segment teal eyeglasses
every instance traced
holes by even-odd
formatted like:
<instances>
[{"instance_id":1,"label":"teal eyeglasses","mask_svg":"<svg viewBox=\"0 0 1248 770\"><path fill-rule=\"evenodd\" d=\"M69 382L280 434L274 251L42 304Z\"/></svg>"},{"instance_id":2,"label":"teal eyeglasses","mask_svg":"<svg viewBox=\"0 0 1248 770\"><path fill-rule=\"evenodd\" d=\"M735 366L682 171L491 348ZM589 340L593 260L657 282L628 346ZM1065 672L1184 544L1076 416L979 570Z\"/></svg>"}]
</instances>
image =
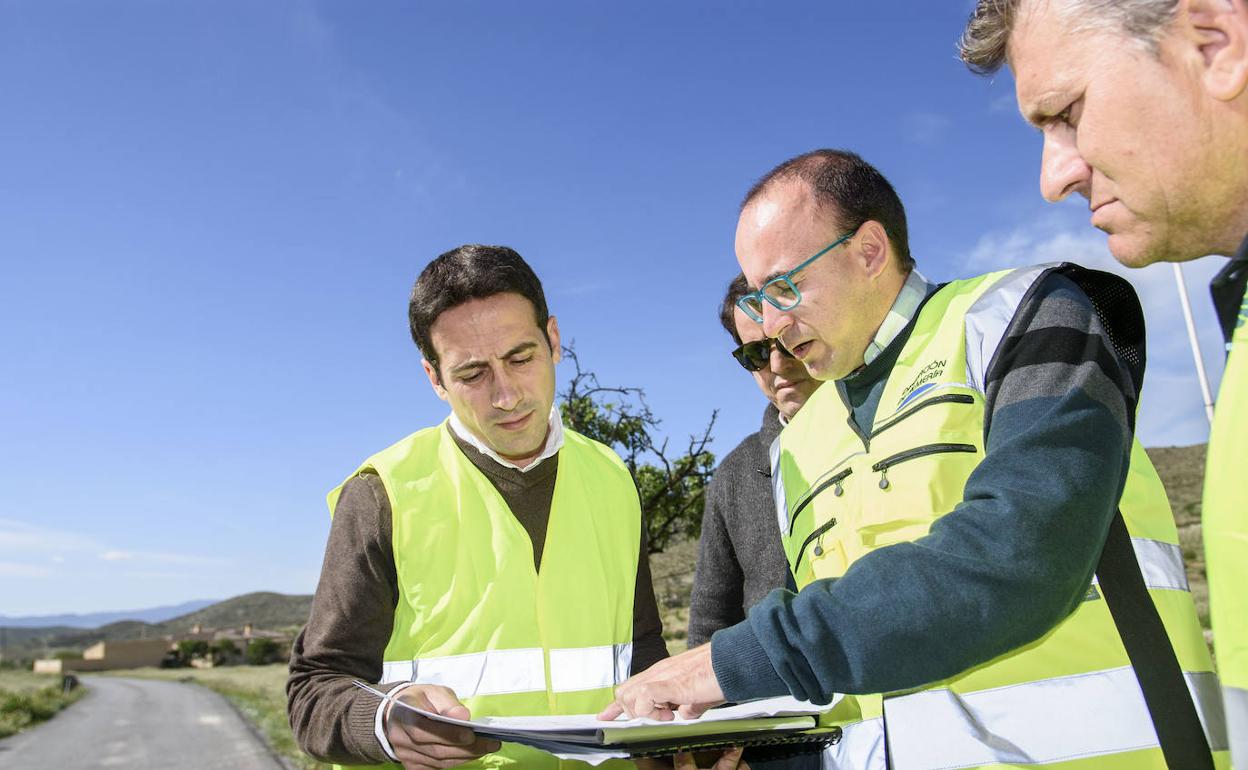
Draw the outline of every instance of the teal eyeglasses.
<instances>
[{"instance_id":1,"label":"teal eyeglasses","mask_svg":"<svg viewBox=\"0 0 1248 770\"><path fill-rule=\"evenodd\" d=\"M758 290L746 294L737 300L736 306L752 320L758 323L763 321L763 301L782 311L790 311L801 303L801 294L793 280L794 276L822 256L851 238L857 231L856 229L843 235L791 270L768 281Z\"/></svg>"}]
</instances>

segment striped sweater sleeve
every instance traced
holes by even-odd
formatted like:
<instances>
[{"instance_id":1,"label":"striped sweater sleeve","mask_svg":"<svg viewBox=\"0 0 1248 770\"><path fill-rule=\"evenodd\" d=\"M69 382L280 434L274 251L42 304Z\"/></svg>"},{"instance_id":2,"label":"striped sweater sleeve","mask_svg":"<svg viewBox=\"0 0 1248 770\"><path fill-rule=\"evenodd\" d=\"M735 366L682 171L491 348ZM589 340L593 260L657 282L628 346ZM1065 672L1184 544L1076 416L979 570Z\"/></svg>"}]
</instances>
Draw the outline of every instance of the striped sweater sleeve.
<instances>
[{"instance_id":1,"label":"striped sweater sleeve","mask_svg":"<svg viewBox=\"0 0 1248 770\"><path fill-rule=\"evenodd\" d=\"M1121 363L1090 299L1070 278L1054 272L1045 278L1020 308L987 376L986 456L966 482L963 500L918 540L882 548L858 560L841 578L816 581L798 593L777 590L752 609L746 621L717 633L711 642L714 671L727 698L734 701L787 693L824 704L836 693L879 693L916 687L952 676L1038 638L1077 607L1094 572L1126 476L1137 387L1131 371Z\"/></svg>"}]
</instances>

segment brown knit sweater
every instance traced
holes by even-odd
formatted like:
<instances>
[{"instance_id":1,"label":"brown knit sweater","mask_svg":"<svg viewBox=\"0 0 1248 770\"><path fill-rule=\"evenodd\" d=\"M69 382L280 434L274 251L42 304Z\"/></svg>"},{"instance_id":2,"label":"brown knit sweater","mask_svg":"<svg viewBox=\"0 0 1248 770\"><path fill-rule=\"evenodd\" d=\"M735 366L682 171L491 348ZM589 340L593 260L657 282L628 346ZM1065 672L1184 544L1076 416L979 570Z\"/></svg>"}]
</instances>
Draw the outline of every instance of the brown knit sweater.
<instances>
[{"instance_id":1,"label":"brown knit sweater","mask_svg":"<svg viewBox=\"0 0 1248 770\"><path fill-rule=\"evenodd\" d=\"M378 763L388 761L375 735L375 716L380 699L351 685L354 679L375 683L381 678L383 654L391 633L394 610L398 600L397 577L391 542L391 508L383 485L377 475L365 474L348 480L337 503L309 621L294 642L287 685L289 719L296 741L305 752L322 761L346 764ZM460 450L494 485L533 542L535 567L540 565L558 465L558 453L527 473L500 465L452 433ZM643 526L634 598L632 673L638 673L667 655L650 576ZM387 691L400 683L379 686Z\"/></svg>"}]
</instances>

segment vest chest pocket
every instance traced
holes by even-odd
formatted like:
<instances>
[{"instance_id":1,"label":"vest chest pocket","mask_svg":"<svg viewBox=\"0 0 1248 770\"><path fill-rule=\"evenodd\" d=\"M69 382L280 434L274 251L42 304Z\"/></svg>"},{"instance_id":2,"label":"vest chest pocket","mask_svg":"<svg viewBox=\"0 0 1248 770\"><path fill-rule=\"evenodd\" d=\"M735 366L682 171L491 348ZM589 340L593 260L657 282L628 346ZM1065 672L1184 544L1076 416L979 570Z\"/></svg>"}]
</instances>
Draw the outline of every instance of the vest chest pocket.
<instances>
[{"instance_id":1,"label":"vest chest pocket","mask_svg":"<svg viewBox=\"0 0 1248 770\"><path fill-rule=\"evenodd\" d=\"M817 496L825 491L836 497L841 497L844 493L844 482L853 472L851 466L840 470L825 479L820 480L805 494L800 497L794 507L789 520L788 535L793 535L804 512L808 515L813 515L813 510L811 506Z\"/></svg>"},{"instance_id":2,"label":"vest chest pocket","mask_svg":"<svg viewBox=\"0 0 1248 770\"><path fill-rule=\"evenodd\" d=\"M905 462L935 454L952 453L974 453L978 451L974 445L963 443L933 443L901 451L873 464L871 470L879 474L877 486L882 490L888 489L890 485L887 475L890 468Z\"/></svg>"},{"instance_id":3,"label":"vest chest pocket","mask_svg":"<svg viewBox=\"0 0 1248 770\"><path fill-rule=\"evenodd\" d=\"M861 554L879 547L914 540L927 534L933 521L953 509L961 500L965 480L979 460L979 448L973 444L958 442L938 442L905 449L889 455L869 466L873 476L864 491L864 518L858 530Z\"/></svg>"},{"instance_id":4,"label":"vest chest pocket","mask_svg":"<svg viewBox=\"0 0 1248 770\"><path fill-rule=\"evenodd\" d=\"M840 532L833 532L842 511L853 505L847 499L848 485L854 472L853 467L844 467L820 479L798 502L794 508L787 539L798 544L791 561L793 573L800 585L813 579L841 575L847 565L843 558L844 550L837 541ZM817 568L811 562L818 562Z\"/></svg>"}]
</instances>

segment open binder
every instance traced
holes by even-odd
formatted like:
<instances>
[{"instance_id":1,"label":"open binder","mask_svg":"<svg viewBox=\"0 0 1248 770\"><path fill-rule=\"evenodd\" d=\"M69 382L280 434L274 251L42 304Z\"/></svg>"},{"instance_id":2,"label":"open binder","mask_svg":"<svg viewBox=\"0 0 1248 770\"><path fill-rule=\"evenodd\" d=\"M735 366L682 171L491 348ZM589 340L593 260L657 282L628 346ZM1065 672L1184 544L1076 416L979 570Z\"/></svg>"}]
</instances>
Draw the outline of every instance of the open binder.
<instances>
[{"instance_id":1,"label":"open binder","mask_svg":"<svg viewBox=\"0 0 1248 770\"><path fill-rule=\"evenodd\" d=\"M818 706L789 697L775 698L711 709L699 718L664 721L643 718L602 722L593 714L557 716L485 717L467 720L454 719L420 709L358 682L358 686L394 703L394 707L436 721L467 727L482 737L527 745L565 759L575 759L595 765L610 759L661 756L690 751L705 751L735 747L772 747L776 750L814 751L840 740L841 729L817 727Z\"/></svg>"}]
</instances>

